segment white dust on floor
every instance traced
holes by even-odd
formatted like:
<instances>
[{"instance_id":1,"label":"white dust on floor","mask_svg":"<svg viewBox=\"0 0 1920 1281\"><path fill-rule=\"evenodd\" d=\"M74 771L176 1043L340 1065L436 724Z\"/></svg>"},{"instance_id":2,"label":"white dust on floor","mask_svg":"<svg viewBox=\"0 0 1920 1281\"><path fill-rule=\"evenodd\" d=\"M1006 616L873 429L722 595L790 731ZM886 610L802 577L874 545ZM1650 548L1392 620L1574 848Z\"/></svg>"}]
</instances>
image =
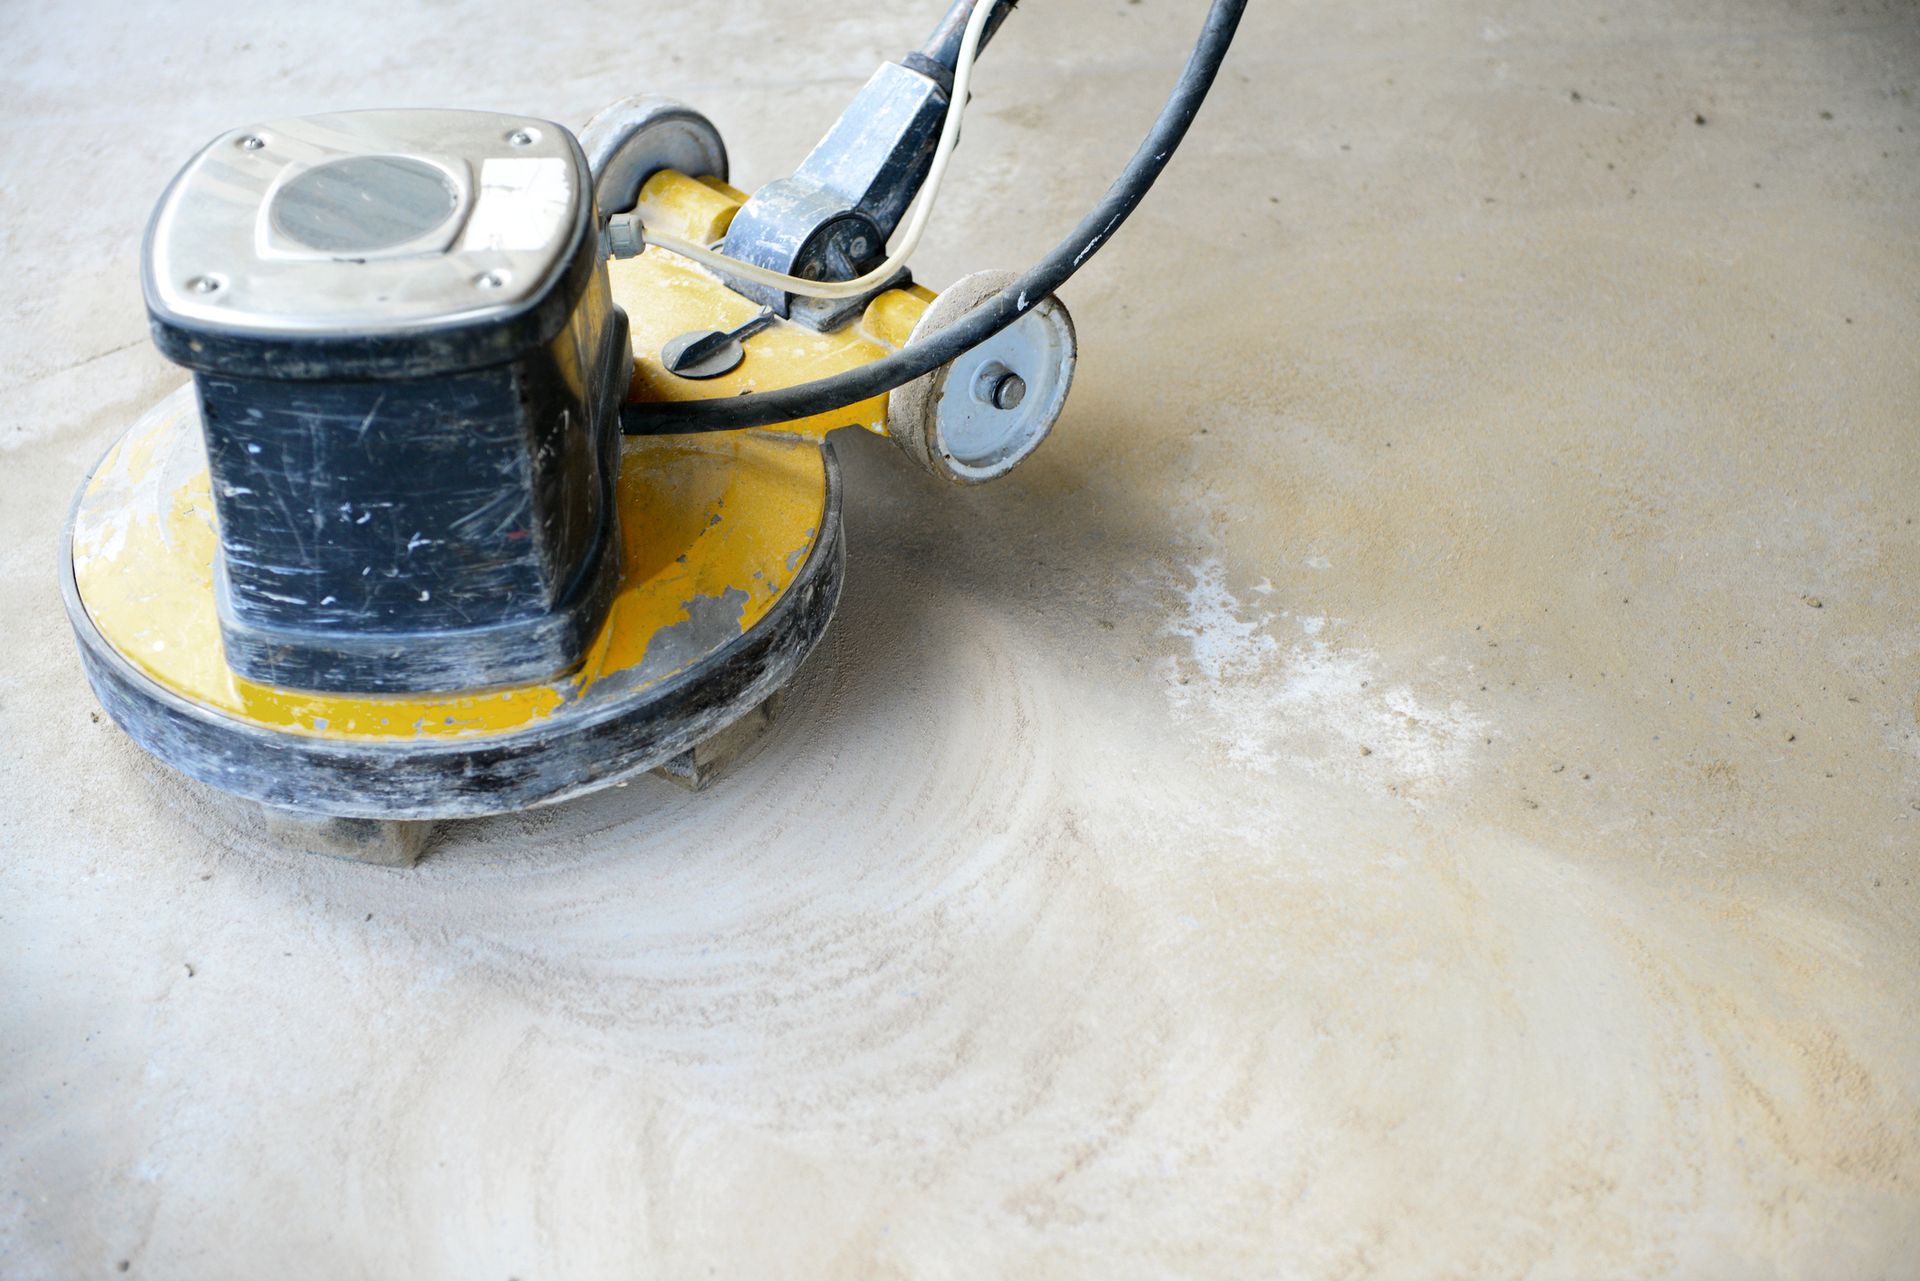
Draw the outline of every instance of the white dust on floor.
<instances>
[{"instance_id":1,"label":"white dust on floor","mask_svg":"<svg viewBox=\"0 0 1920 1281\"><path fill-rule=\"evenodd\" d=\"M1271 774L1281 766L1351 778L1389 773L1415 795L1431 785L1464 783L1470 774L1475 747L1483 741L1487 723L1458 699L1443 704L1421 697L1409 685L1383 680L1375 653L1343 640L1348 628L1339 620L1268 609L1257 600L1243 601L1229 589L1225 564L1209 557L1187 567L1188 581L1173 588L1184 605L1164 630L1187 643L1188 653L1163 659L1162 674L1170 701L1194 736L1236 765Z\"/></svg>"}]
</instances>

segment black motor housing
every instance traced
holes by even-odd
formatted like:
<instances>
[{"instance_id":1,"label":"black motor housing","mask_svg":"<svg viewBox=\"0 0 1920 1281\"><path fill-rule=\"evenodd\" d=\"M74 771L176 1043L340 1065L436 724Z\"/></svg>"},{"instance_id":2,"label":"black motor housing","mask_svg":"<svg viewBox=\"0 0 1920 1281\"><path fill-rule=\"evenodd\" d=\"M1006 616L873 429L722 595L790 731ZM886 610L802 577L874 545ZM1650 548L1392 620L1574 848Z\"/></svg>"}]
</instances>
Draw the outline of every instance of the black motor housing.
<instances>
[{"instance_id":1,"label":"black motor housing","mask_svg":"<svg viewBox=\"0 0 1920 1281\"><path fill-rule=\"evenodd\" d=\"M633 367L625 317L612 303L585 156L561 126L482 112L347 112L267 124L218 138L174 180L149 230L145 276L152 331L163 354L194 371L219 533L216 593L227 663L239 676L273 685L326 691L403 692L456 691L551 678L576 667L597 634L618 583L619 560L613 491L619 468L618 410Z\"/></svg>"}]
</instances>

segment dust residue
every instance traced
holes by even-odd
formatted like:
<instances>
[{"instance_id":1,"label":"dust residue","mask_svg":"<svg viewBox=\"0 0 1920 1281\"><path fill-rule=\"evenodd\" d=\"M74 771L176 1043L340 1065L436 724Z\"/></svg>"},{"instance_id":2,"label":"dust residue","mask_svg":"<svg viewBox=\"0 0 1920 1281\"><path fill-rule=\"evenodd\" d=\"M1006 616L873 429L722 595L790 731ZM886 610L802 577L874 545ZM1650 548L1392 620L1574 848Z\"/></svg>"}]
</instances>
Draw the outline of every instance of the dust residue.
<instances>
[{"instance_id":1,"label":"dust residue","mask_svg":"<svg viewBox=\"0 0 1920 1281\"><path fill-rule=\"evenodd\" d=\"M1179 603L1164 632L1186 642L1186 649L1163 663L1164 686L1177 713L1192 732L1238 766L1266 774L1284 768L1382 781L1391 787L1420 791L1461 780L1471 771L1473 747L1485 738L1485 723L1461 701L1425 696L1406 683L1383 678L1377 653L1342 639L1339 621L1243 601L1232 592L1221 559L1211 556L1187 567L1187 582L1173 586ZM1252 591L1266 597L1273 590L1264 584Z\"/></svg>"}]
</instances>

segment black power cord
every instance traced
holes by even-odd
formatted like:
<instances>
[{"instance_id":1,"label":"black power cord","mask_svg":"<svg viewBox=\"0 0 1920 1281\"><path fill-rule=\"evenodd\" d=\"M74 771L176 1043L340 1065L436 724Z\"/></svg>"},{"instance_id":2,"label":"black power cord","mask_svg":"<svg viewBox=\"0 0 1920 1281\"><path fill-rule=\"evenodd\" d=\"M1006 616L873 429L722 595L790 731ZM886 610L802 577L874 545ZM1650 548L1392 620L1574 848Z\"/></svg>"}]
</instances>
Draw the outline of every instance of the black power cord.
<instances>
[{"instance_id":1,"label":"black power cord","mask_svg":"<svg viewBox=\"0 0 1920 1281\"><path fill-rule=\"evenodd\" d=\"M1054 250L994 298L947 329L859 369L769 392L684 402L627 403L621 407L622 430L628 435L665 435L762 427L831 412L885 393L937 369L1016 322L1060 287L1107 241L1143 199L1183 139L1217 75L1248 0L1213 0L1201 33L1177 85L1139 148L1099 203Z\"/></svg>"}]
</instances>

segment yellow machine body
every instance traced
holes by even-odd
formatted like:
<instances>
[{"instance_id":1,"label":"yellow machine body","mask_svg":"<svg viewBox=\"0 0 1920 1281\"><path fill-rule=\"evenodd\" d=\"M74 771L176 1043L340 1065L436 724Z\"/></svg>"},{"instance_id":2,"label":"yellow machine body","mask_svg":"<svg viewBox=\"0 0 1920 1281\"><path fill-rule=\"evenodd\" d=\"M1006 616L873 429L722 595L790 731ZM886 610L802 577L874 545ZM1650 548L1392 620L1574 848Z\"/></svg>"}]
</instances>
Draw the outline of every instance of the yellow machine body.
<instances>
[{"instance_id":1,"label":"yellow machine body","mask_svg":"<svg viewBox=\"0 0 1920 1281\"><path fill-rule=\"evenodd\" d=\"M715 627L748 632L774 609L819 540L828 509L833 467L822 446L827 431L848 425L887 435L886 396L760 432L626 439L617 488L623 564L615 602L580 668L556 680L480 690L388 695L320 693L262 685L236 676L223 659L215 602L216 517L191 386L155 406L110 450L81 492L72 530L73 589L102 642L144 678L191 708L271 733L343 743L430 743L506 735L669 679L726 639ZM635 360L629 400L652 401L729 396L792 385L870 363L902 346L935 295L919 287L882 293L859 321L827 334L782 320L755 337L741 366L717 378L697 382L668 374L659 361L663 344L694 329L730 329L755 313L756 307L691 261L651 246L642 255L609 263L613 296L629 316ZM694 179L669 171L654 175L641 194L648 222L700 240L717 238L746 197L715 178Z\"/></svg>"}]
</instances>

